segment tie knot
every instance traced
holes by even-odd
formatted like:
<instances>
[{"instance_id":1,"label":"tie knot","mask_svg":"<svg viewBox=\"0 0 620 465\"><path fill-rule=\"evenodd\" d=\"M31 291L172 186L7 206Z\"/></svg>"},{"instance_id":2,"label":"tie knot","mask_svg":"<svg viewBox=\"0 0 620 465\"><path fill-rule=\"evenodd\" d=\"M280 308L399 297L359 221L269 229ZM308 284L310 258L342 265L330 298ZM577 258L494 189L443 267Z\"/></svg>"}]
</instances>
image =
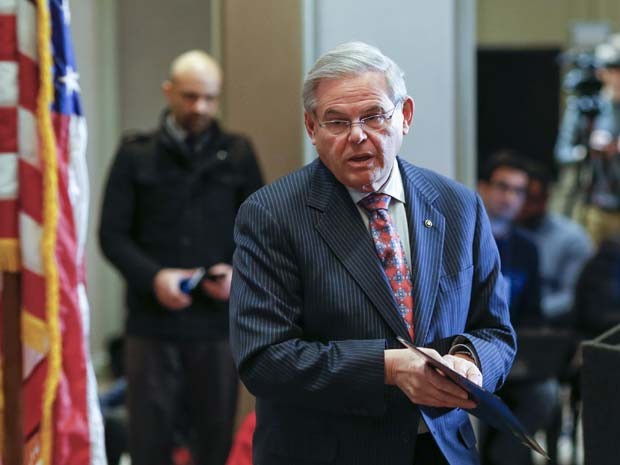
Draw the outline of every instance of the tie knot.
<instances>
[{"instance_id":1,"label":"tie knot","mask_svg":"<svg viewBox=\"0 0 620 465\"><path fill-rule=\"evenodd\" d=\"M371 212L379 210L386 210L388 209L391 198L388 194L376 193L372 193L367 196L358 202L359 206L365 209L366 211Z\"/></svg>"}]
</instances>

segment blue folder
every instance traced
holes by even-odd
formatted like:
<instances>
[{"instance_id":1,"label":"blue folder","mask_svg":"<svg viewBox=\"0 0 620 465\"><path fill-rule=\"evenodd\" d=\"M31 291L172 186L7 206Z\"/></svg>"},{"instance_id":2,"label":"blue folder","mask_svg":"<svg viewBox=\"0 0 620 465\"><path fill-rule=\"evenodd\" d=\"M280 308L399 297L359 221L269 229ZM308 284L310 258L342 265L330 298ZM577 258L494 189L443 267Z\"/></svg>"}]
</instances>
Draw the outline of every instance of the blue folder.
<instances>
[{"instance_id":1,"label":"blue folder","mask_svg":"<svg viewBox=\"0 0 620 465\"><path fill-rule=\"evenodd\" d=\"M519 420L499 397L472 382L437 360L420 350L408 341L398 336L399 343L400 342L425 360L427 364L442 373L469 394L469 398L476 403L476 407L472 409L465 409L471 414L477 417L489 425L498 429L511 433L519 439L521 443L549 459L548 454L525 429Z\"/></svg>"}]
</instances>

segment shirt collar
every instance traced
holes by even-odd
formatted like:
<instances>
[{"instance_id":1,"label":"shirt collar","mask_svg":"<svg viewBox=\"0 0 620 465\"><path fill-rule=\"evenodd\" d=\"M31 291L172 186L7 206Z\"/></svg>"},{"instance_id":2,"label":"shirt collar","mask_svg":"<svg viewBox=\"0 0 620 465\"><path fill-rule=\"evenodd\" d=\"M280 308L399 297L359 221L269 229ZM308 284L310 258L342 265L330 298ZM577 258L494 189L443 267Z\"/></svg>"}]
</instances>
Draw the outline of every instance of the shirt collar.
<instances>
[{"instance_id":1,"label":"shirt collar","mask_svg":"<svg viewBox=\"0 0 620 465\"><path fill-rule=\"evenodd\" d=\"M172 114L170 112L165 119L165 123L166 127L173 138L180 142L183 142L187 136L187 132L178 125L175 120Z\"/></svg>"},{"instance_id":2,"label":"shirt collar","mask_svg":"<svg viewBox=\"0 0 620 465\"><path fill-rule=\"evenodd\" d=\"M388 180L376 192L390 195L394 199L402 203L406 203L403 183L401 174L396 161L395 160ZM347 189L351 197L355 204L356 204L371 193L363 192L347 187Z\"/></svg>"}]
</instances>

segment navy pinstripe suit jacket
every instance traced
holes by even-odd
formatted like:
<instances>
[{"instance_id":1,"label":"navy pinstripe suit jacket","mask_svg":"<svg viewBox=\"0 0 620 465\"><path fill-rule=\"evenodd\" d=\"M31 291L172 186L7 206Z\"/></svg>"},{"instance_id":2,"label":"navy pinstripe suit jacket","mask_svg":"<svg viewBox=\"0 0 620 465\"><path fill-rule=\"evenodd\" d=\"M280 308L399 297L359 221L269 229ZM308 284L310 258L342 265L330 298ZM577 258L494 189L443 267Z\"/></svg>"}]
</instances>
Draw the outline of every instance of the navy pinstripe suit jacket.
<instances>
[{"instance_id":1,"label":"navy pinstripe suit jacket","mask_svg":"<svg viewBox=\"0 0 620 465\"><path fill-rule=\"evenodd\" d=\"M241 207L236 221L234 271L230 305L231 343L242 381L257 398L257 425L254 438L254 465L333 464L412 465L420 413L450 464L478 464L475 440L466 411L424 408L412 404L398 388L384 385L384 349L400 347L395 336L409 337L368 232L348 192L319 160L254 193ZM515 337L509 318L498 255L482 202L472 191L437 174L397 159L402 173L410 233L414 307L415 345L432 347L445 355L458 335L464 337L474 347L481 364L485 389L497 390L507 375L515 354Z\"/></svg>"}]
</instances>

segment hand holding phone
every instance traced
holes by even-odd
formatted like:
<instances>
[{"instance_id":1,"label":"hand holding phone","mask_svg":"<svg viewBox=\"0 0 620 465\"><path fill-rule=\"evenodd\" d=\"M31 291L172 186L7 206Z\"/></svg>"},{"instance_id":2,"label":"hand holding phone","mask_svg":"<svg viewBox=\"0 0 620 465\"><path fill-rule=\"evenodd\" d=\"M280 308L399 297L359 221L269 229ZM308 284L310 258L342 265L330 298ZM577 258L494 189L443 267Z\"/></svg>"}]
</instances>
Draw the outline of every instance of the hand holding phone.
<instances>
[{"instance_id":1,"label":"hand holding phone","mask_svg":"<svg viewBox=\"0 0 620 465\"><path fill-rule=\"evenodd\" d=\"M182 292L186 294L190 294L195 287L199 285L205 275L206 271L202 266L194 272L190 278L186 278L181 280L179 284L179 287Z\"/></svg>"},{"instance_id":2,"label":"hand holding phone","mask_svg":"<svg viewBox=\"0 0 620 465\"><path fill-rule=\"evenodd\" d=\"M218 263L208 268L205 278L202 282L202 288L205 294L213 299L220 301L226 301L229 299L232 273L232 267L230 264L222 263Z\"/></svg>"}]
</instances>

